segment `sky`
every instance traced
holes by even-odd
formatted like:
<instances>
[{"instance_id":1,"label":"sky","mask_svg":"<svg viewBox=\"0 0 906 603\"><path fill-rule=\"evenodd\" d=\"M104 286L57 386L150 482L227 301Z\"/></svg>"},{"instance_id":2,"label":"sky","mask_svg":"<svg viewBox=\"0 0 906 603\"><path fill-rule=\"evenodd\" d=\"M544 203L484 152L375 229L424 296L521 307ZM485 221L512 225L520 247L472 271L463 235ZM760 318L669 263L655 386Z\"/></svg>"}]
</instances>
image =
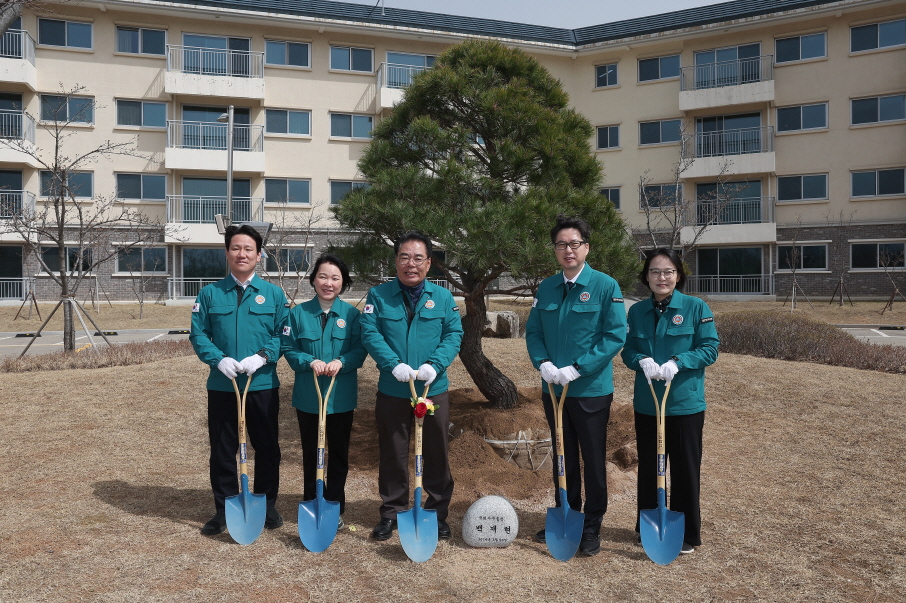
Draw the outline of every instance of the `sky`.
<instances>
[{"instance_id":1,"label":"sky","mask_svg":"<svg viewBox=\"0 0 906 603\"><path fill-rule=\"evenodd\" d=\"M572 29L712 4L718 4L721 0L383 0L385 7L501 20ZM381 0L343 0L343 1L380 7Z\"/></svg>"}]
</instances>

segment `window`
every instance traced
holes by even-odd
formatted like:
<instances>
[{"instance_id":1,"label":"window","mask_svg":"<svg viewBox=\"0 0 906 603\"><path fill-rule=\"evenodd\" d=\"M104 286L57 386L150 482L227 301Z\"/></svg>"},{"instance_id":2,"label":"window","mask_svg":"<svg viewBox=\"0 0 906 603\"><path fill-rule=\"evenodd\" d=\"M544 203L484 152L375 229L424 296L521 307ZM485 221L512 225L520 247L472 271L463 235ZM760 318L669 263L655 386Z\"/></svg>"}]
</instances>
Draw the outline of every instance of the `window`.
<instances>
[{"instance_id":1,"label":"window","mask_svg":"<svg viewBox=\"0 0 906 603\"><path fill-rule=\"evenodd\" d=\"M782 245L778 244L777 267L778 270L827 270L827 246L823 244L817 245Z\"/></svg>"},{"instance_id":2,"label":"window","mask_svg":"<svg viewBox=\"0 0 906 603\"><path fill-rule=\"evenodd\" d=\"M851 28L851 52L858 52L906 44L906 19L899 20Z\"/></svg>"},{"instance_id":3,"label":"window","mask_svg":"<svg viewBox=\"0 0 906 603\"><path fill-rule=\"evenodd\" d=\"M790 62L822 57L826 57L826 32L822 32L813 34L779 39L775 40L775 59L776 63L781 63Z\"/></svg>"},{"instance_id":4,"label":"window","mask_svg":"<svg viewBox=\"0 0 906 603\"><path fill-rule=\"evenodd\" d=\"M269 65L279 65L303 67L310 67L310 44L303 43L266 40L265 47L265 63Z\"/></svg>"},{"instance_id":5,"label":"window","mask_svg":"<svg viewBox=\"0 0 906 603\"><path fill-rule=\"evenodd\" d=\"M643 197L640 201L640 207L644 208L647 203L647 207L662 207L671 205L681 203L682 199L682 190L680 185L668 185L652 185L644 186L643 191Z\"/></svg>"},{"instance_id":6,"label":"window","mask_svg":"<svg viewBox=\"0 0 906 603\"><path fill-rule=\"evenodd\" d=\"M600 88L601 87L615 86L618 84L617 75L617 64L609 64L607 65L599 65L595 67L596 79L596 87Z\"/></svg>"},{"instance_id":7,"label":"window","mask_svg":"<svg viewBox=\"0 0 906 603\"><path fill-rule=\"evenodd\" d=\"M310 181L303 179L279 179L267 178L265 181L265 203L281 203L310 204Z\"/></svg>"},{"instance_id":8,"label":"window","mask_svg":"<svg viewBox=\"0 0 906 603\"><path fill-rule=\"evenodd\" d=\"M778 201L796 201L816 199L827 199L827 174L819 174L815 175L803 175L778 177Z\"/></svg>"},{"instance_id":9,"label":"window","mask_svg":"<svg viewBox=\"0 0 906 603\"><path fill-rule=\"evenodd\" d=\"M123 273L149 272L154 273L167 273L167 259L166 248L162 247L149 247L133 246L128 248L119 248L117 256L117 264L116 271Z\"/></svg>"},{"instance_id":10,"label":"window","mask_svg":"<svg viewBox=\"0 0 906 603\"><path fill-rule=\"evenodd\" d=\"M698 89L740 85L748 83L762 81L762 64L760 48L760 43L727 47L694 53L694 89Z\"/></svg>"},{"instance_id":11,"label":"window","mask_svg":"<svg viewBox=\"0 0 906 603\"><path fill-rule=\"evenodd\" d=\"M680 141L681 137L681 119L668 120L647 122L640 122L639 127L639 145L655 144Z\"/></svg>"},{"instance_id":12,"label":"window","mask_svg":"<svg viewBox=\"0 0 906 603\"><path fill-rule=\"evenodd\" d=\"M906 184L904 184L904 168L892 169L852 172L851 177L852 197L898 195L903 195L906 190Z\"/></svg>"},{"instance_id":13,"label":"window","mask_svg":"<svg viewBox=\"0 0 906 603\"><path fill-rule=\"evenodd\" d=\"M364 48L340 47L331 46L330 51L330 68L336 70L362 72L370 73L373 72L373 50Z\"/></svg>"},{"instance_id":14,"label":"window","mask_svg":"<svg viewBox=\"0 0 906 603\"><path fill-rule=\"evenodd\" d=\"M353 189L359 189L366 188L370 185L366 182L358 181L330 181L330 203L334 205L338 204L343 197Z\"/></svg>"},{"instance_id":15,"label":"window","mask_svg":"<svg viewBox=\"0 0 906 603\"><path fill-rule=\"evenodd\" d=\"M40 171L40 177L41 195L47 197L62 195L68 197L70 196L78 198L89 198L93 196L93 172L70 172L65 183L66 190L61 191L58 179L54 177L54 173L50 171Z\"/></svg>"},{"instance_id":16,"label":"window","mask_svg":"<svg viewBox=\"0 0 906 603\"><path fill-rule=\"evenodd\" d=\"M121 100L117 100L117 125L122 126L152 127L163 128L167 127L167 107L166 103Z\"/></svg>"},{"instance_id":17,"label":"window","mask_svg":"<svg viewBox=\"0 0 906 603\"><path fill-rule=\"evenodd\" d=\"M619 126L604 126L602 127L597 127L597 149L619 148Z\"/></svg>"},{"instance_id":18,"label":"window","mask_svg":"<svg viewBox=\"0 0 906 603\"><path fill-rule=\"evenodd\" d=\"M164 201L166 198L166 175L150 174L132 174L118 173L116 176L116 183L117 197L121 199L148 200Z\"/></svg>"},{"instance_id":19,"label":"window","mask_svg":"<svg viewBox=\"0 0 906 603\"><path fill-rule=\"evenodd\" d=\"M268 253L265 264L265 271L269 273L306 273L310 267L311 253L310 249L300 248L284 248L276 251L276 253Z\"/></svg>"},{"instance_id":20,"label":"window","mask_svg":"<svg viewBox=\"0 0 906 603\"><path fill-rule=\"evenodd\" d=\"M158 55L164 55L166 46L166 34L165 30L125 27L117 26L117 52L126 53Z\"/></svg>"},{"instance_id":21,"label":"window","mask_svg":"<svg viewBox=\"0 0 906 603\"><path fill-rule=\"evenodd\" d=\"M868 123L875 123L889 121L894 121L906 119L906 94L860 99L851 100L851 121L853 125Z\"/></svg>"},{"instance_id":22,"label":"window","mask_svg":"<svg viewBox=\"0 0 906 603\"><path fill-rule=\"evenodd\" d=\"M605 197L614 205L615 209L620 210L620 187L614 187L612 188L603 188L599 191L601 195Z\"/></svg>"},{"instance_id":23,"label":"window","mask_svg":"<svg viewBox=\"0 0 906 603\"><path fill-rule=\"evenodd\" d=\"M39 19L39 45L91 49L92 45L92 24L49 19Z\"/></svg>"},{"instance_id":24,"label":"window","mask_svg":"<svg viewBox=\"0 0 906 603\"><path fill-rule=\"evenodd\" d=\"M851 268L857 269L904 268L904 242L884 243L851 243Z\"/></svg>"},{"instance_id":25,"label":"window","mask_svg":"<svg viewBox=\"0 0 906 603\"><path fill-rule=\"evenodd\" d=\"M311 111L295 111L272 109L266 109L266 122L265 129L266 133L291 134L311 136Z\"/></svg>"},{"instance_id":26,"label":"window","mask_svg":"<svg viewBox=\"0 0 906 603\"><path fill-rule=\"evenodd\" d=\"M680 74L680 54L647 59L641 59L638 63L638 80L639 82L678 77Z\"/></svg>"},{"instance_id":27,"label":"window","mask_svg":"<svg viewBox=\"0 0 906 603\"><path fill-rule=\"evenodd\" d=\"M827 128L827 103L819 103L815 104L787 107L777 109L777 128L779 132L784 132L814 129L820 129Z\"/></svg>"},{"instance_id":28,"label":"window","mask_svg":"<svg viewBox=\"0 0 906 603\"><path fill-rule=\"evenodd\" d=\"M93 117L94 101L93 97L74 97L47 95L41 95L41 120L46 121L55 121L60 122L93 124Z\"/></svg>"},{"instance_id":29,"label":"window","mask_svg":"<svg viewBox=\"0 0 906 603\"><path fill-rule=\"evenodd\" d=\"M65 259L66 263L64 271L89 272L92 264L92 251L90 248L86 249L82 249L82 258L81 265L78 263L80 247L65 247ZM41 252L43 260L47 267L48 272L58 272L61 268L60 251L58 247L42 247Z\"/></svg>"},{"instance_id":30,"label":"window","mask_svg":"<svg viewBox=\"0 0 906 603\"><path fill-rule=\"evenodd\" d=\"M373 116L336 113L331 113L331 129L330 136L335 137L370 139L373 121Z\"/></svg>"}]
</instances>

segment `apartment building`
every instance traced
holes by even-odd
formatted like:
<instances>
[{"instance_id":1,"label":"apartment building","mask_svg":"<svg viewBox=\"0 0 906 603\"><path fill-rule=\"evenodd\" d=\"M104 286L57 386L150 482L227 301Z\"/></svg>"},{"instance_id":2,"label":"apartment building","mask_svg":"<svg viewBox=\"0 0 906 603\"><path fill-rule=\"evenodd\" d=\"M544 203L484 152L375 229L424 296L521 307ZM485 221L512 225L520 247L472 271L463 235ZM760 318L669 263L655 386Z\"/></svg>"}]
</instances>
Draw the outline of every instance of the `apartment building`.
<instances>
[{"instance_id":1,"label":"apartment building","mask_svg":"<svg viewBox=\"0 0 906 603\"><path fill-rule=\"evenodd\" d=\"M67 153L85 152L106 141L135 141L139 156L113 156L73 176L87 205L95 195L112 195L173 227L160 240L98 267L88 281L110 298L130 299L138 265L152 292L168 299L190 298L225 271L214 215L231 213L233 220L272 221L281 248L265 262L265 276L274 279L281 266L301 267L338 231L327 209L353 187L366 186L355 166L375 123L390 113L411 79L448 46L472 37L493 38L531 53L562 81L574 105L597 129L591 144L605 171L601 201L614 203L631 230L645 224L644 203L659 192L694 200L685 219L687 235L703 220L712 222L686 259L694 274L687 288L699 294L782 298L790 291L792 270L806 295L829 298L843 278L852 298L889 297L892 279L902 283L906 240L906 0L743 0L572 30L319 0L108 0L61 4L50 14L25 13L0 40L0 137L44 148L53 142L46 128L59 114L69 117ZM22 207L41 207L49 176L38 161L0 142L0 222ZM0 236L0 298L19 299L33 286L38 299L54 300L59 291L14 235ZM224 117L233 106L232 201L227 203L229 139ZM714 212L715 197L729 185L735 193ZM47 249L47 265L76 261ZM677 182L673 166L682 159L684 167ZM83 86L74 96L62 92Z\"/></svg>"}]
</instances>

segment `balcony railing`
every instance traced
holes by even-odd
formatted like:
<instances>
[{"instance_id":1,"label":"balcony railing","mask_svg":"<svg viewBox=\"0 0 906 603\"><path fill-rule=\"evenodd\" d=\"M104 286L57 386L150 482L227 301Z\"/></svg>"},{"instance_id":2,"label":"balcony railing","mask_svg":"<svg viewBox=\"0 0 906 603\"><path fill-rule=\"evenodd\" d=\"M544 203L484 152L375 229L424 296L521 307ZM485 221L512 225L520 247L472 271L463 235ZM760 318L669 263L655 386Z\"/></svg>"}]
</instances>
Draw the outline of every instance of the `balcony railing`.
<instances>
[{"instance_id":1,"label":"balcony railing","mask_svg":"<svg viewBox=\"0 0 906 603\"><path fill-rule=\"evenodd\" d=\"M29 277L20 277L18 278L0 278L0 299L9 300L23 300L29 291L33 290L35 278Z\"/></svg>"},{"instance_id":2,"label":"balcony railing","mask_svg":"<svg viewBox=\"0 0 906 603\"><path fill-rule=\"evenodd\" d=\"M699 200L696 204L696 221L697 225L712 224L722 225L727 224L742 224L765 223L773 222L773 215L774 197L754 197L750 198L739 198L728 201L705 201Z\"/></svg>"},{"instance_id":3,"label":"balcony railing","mask_svg":"<svg viewBox=\"0 0 906 603\"><path fill-rule=\"evenodd\" d=\"M764 81L773 80L773 55L766 55L757 57L712 63L688 66L681 69L681 90L684 91L733 86Z\"/></svg>"},{"instance_id":4,"label":"balcony railing","mask_svg":"<svg viewBox=\"0 0 906 603\"><path fill-rule=\"evenodd\" d=\"M209 284L219 281L223 277L211 278L186 278L168 277L168 299L191 298L195 298L203 287Z\"/></svg>"},{"instance_id":5,"label":"balcony railing","mask_svg":"<svg viewBox=\"0 0 906 603\"><path fill-rule=\"evenodd\" d=\"M34 144L35 141L35 120L29 115L22 111L6 110L0 109L0 138L5 139L11 139L24 140Z\"/></svg>"},{"instance_id":6,"label":"balcony railing","mask_svg":"<svg viewBox=\"0 0 906 603\"><path fill-rule=\"evenodd\" d=\"M214 216L218 214L227 215L227 197L174 195L167 197L167 221L173 223L200 223L211 224L215 223ZM233 197L231 217L233 222L257 221L263 221L264 213L264 198Z\"/></svg>"},{"instance_id":7,"label":"balcony railing","mask_svg":"<svg viewBox=\"0 0 906 603\"><path fill-rule=\"evenodd\" d=\"M384 87L402 89L408 87L412 82L415 75L426 69L426 67L387 63L382 63L377 70L377 80L378 88Z\"/></svg>"},{"instance_id":8,"label":"balcony railing","mask_svg":"<svg viewBox=\"0 0 906 603\"><path fill-rule=\"evenodd\" d=\"M228 150L228 125L219 122L180 121L170 120L168 124L168 137L167 146L171 148L201 149L210 150ZM239 124L234 124L234 132L233 143L235 151L242 151L263 152L263 126L259 125Z\"/></svg>"},{"instance_id":9,"label":"balcony railing","mask_svg":"<svg viewBox=\"0 0 906 603\"><path fill-rule=\"evenodd\" d=\"M773 152L773 126L758 127L708 132L699 132L683 136L683 157L695 157L693 158Z\"/></svg>"},{"instance_id":10,"label":"balcony railing","mask_svg":"<svg viewBox=\"0 0 906 603\"><path fill-rule=\"evenodd\" d=\"M748 275L720 276L706 276L700 275L688 276L683 290L684 293L701 294L707 295L712 294L725 294L730 295L755 294L774 295L774 280L772 274L750 274Z\"/></svg>"},{"instance_id":11,"label":"balcony railing","mask_svg":"<svg viewBox=\"0 0 906 603\"><path fill-rule=\"evenodd\" d=\"M222 76L252 78L263 78L264 52L239 51L182 46L167 45L167 70L172 71L210 76Z\"/></svg>"},{"instance_id":12,"label":"balcony railing","mask_svg":"<svg viewBox=\"0 0 906 603\"><path fill-rule=\"evenodd\" d=\"M26 59L34 65L35 63L35 42L28 32L23 30L8 30L0 39L0 58Z\"/></svg>"},{"instance_id":13,"label":"balcony railing","mask_svg":"<svg viewBox=\"0 0 906 603\"><path fill-rule=\"evenodd\" d=\"M435 285L446 289L451 291L455 291L446 279L434 279L428 278L426 281ZM388 282L393 280L397 277L386 276L381 278L382 282Z\"/></svg>"},{"instance_id":14,"label":"balcony railing","mask_svg":"<svg viewBox=\"0 0 906 603\"><path fill-rule=\"evenodd\" d=\"M26 191L0 190L0 219L9 219L15 216L22 215L23 211L27 214L34 214L36 197L33 193Z\"/></svg>"}]
</instances>

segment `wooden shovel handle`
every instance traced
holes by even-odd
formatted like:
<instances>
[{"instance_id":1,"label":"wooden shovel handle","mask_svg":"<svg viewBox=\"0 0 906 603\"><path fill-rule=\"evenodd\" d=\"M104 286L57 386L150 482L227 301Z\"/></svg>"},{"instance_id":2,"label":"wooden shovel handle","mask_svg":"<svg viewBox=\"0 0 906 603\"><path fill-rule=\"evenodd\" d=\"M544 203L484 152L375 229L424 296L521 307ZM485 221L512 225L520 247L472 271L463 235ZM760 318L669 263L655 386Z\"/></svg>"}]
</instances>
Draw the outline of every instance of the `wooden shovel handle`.
<instances>
[{"instance_id":1,"label":"wooden shovel handle","mask_svg":"<svg viewBox=\"0 0 906 603\"><path fill-rule=\"evenodd\" d=\"M324 480L324 450L326 446L326 422L328 401L336 379L336 375L332 376L326 395L322 397L318 376L313 370L314 382L318 400L318 424L317 459L316 480Z\"/></svg>"},{"instance_id":2,"label":"wooden shovel handle","mask_svg":"<svg viewBox=\"0 0 906 603\"><path fill-rule=\"evenodd\" d=\"M238 428L238 435L240 458L240 474L247 474L247 454L246 421L246 402L247 394L253 377L248 377L244 391L241 396L235 378L232 378L232 384L237 398Z\"/></svg>"},{"instance_id":3,"label":"wooden shovel handle","mask_svg":"<svg viewBox=\"0 0 906 603\"><path fill-rule=\"evenodd\" d=\"M548 382L548 390L553 405L555 421L555 432L558 469L558 486L562 489L566 489L565 467L563 441L562 415L569 384L565 384L558 403L552 384Z\"/></svg>"}]
</instances>

